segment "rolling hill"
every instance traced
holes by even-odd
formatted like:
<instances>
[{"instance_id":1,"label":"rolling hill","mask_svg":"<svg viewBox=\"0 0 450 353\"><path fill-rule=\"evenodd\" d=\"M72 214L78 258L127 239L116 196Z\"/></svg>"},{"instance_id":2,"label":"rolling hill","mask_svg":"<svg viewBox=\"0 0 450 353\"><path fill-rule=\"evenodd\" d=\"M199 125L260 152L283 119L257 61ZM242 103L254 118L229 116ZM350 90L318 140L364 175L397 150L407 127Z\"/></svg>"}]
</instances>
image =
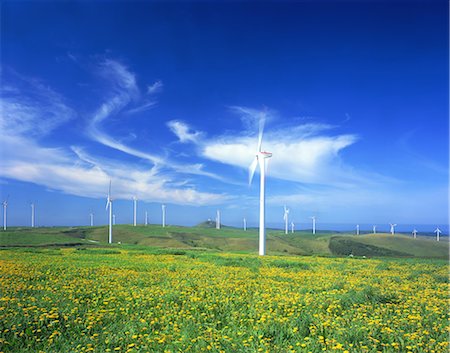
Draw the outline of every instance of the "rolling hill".
<instances>
[{"instance_id":1,"label":"rolling hill","mask_svg":"<svg viewBox=\"0 0 450 353\"><path fill-rule=\"evenodd\" d=\"M280 230L274 230L268 229L267 244L268 254L274 254L337 256L398 257L449 258L448 237L443 237L440 243L431 238L425 237L413 238L399 234L393 236L389 234L368 234L357 236L349 234L334 232L326 232L313 235L308 232L302 231L286 235ZM194 227L168 226L162 229L160 225L139 226L135 227L128 225L114 225L113 238L116 247L119 242L123 246L133 246L207 250L229 252L243 252L256 253L258 246L258 229L250 229L246 231L230 227L222 227L219 231L206 222ZM96 227L56 227L42 228L14 227L0 233L0 247L47 246L102 246L106 245L108 231L106 225Z\"/></svg>"}]
</instances>

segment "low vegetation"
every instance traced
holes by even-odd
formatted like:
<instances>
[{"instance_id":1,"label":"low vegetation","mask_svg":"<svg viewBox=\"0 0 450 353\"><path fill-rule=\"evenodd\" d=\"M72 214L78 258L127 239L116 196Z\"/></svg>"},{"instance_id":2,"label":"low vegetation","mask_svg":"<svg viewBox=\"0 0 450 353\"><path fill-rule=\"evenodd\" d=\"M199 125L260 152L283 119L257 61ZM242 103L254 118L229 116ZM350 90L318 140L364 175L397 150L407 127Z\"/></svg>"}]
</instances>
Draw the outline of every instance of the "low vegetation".
<instances>
[{"instance_id":1,"label":"low vegetation","mask_svg":"<svg viewBox=\"0 0 450 353\"><path fill-rule=\"evenodd\" d=\"M272 352L448 352L448 291L449 287L447 261L426 259L390 259L338 258L307 256L268 256L263 258L250 254L228 254L200 249L168 249L137 246L88 248L84 247L6 249L0 250L0 351L5 352Z\"/></svg>"},{"instance_id":2,"label":"low vegetation","mask_svg":"<svg viewBox=\"0 0 450 353\"><path fill-rule=\"evenodd\" d=\"M286 235L281 230L268 230L267 243L268 253L274 255L303 255L336 256L397 257L448 258L448 238L443 236L441 242L436 242L432 237L421 237L414 239L409 236L397 234L393 236L389 234L367 234L358 236L341 233L326 232L313 235L309 232L302 231ZM206 223L195 227L188 227L170 226L163 228L158 225L141 226L119 225L114 227L113 238L115 245L120 242L122 246L127 245L176 249L207 249L224 252L233 252L256 253L258 248L258 233L256 229L250 229L245 232L239 229L228 227L216 230ZM97 227L85 227L25 228L12 228L5 232L0 232L0 247L29 246L77 246L81 245L94 247L106 244L108 229L104 226Z\"/></svg>"}]
</instances>

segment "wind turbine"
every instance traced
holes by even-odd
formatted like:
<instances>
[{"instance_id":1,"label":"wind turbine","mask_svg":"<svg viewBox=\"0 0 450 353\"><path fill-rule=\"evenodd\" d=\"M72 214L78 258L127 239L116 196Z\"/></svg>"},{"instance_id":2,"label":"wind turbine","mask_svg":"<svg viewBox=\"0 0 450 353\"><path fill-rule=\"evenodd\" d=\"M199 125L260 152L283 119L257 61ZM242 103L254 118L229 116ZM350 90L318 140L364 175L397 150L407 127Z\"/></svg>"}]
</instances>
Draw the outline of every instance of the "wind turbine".
<instances>
[{"instance_id":1,"label":"wind turbine","mask_svg":"<svg viewBox=\"0 0 450 353\"><path fill-rule=\"evenodd\" d=\"M162 227L164 228L166 225L166 205L164 204L161 205L162 209Z\"/></svg>"},{"instance_id":2,"label":"wind turbine","mask_svg":"<svg viewBox=\"0 0 450 353\"><path fill-rule=\"evenodd\" d=\"M243 218L243 230L246 231L247 229L247 223L246 218Z\"/></svg>"},{"instance_id":3,"label":"wind turbine","mask_svg":"<svg viewBox=\"0 0 450 353\"><path fill-rule=\"evenodd\" d=\"M90 226L92 227L94 223L94 215L91 211L90 216Z\"/></svg>"},{"instance_id":4,"label":"wind turbine","mask_svg":"<svg viewBox=\"0 0 450 353\"><path fill-rule=\"evenodd\" d=\"M390 223L390 231L393 236L395 233L395 226L397 226L397 224L394 224Z\"/></svg>"},{"instance_id":5,"label":"wind turbine","mask_svg":"<svg viewBox=\"0 0 450 353\"><path fill-rule=\"evenodd\" d=\"M3 206L3 228L5 232L7 229L7 210L9 195L8 195L6 199L7 200L4 200L2 204Z\"/></svg>"},{"instance_id":6,"label":"wind turbine","mask_svg":"<svg viewBox=\"0 0 450 353\"><path fill-rule=\"evenodd\" d=\"M105 209L106 210L108 210L109 207L109 230L108 243L111 244L112 242L112 236L113 216L113 211L111 193L111 181L110 179L109 189L107 197L107 201Z\"/></svg>"},{"instance_id":7,"label":"wind turbine","mask_svg":"<svg viewBox=\"0 0 450 353\"><path fill-rule=\"evenodd\" d=\"M149 212L145 211L145 226L149 225L148 224L148 213Z\"/></svg>"},{"instance_id":8,"label":"wind turbine","mask_svg":"<svg viewBox=\"0 0 450 353\"><path fill-rule=\"evenodd\" d=\"M133 224L136 228L137 220L136 216L137 212L137 200L136 196L133 196Z\"/></svg>"},{"instance_id":9,"label":"wind turbine","mask_svg":"<svg viewBox=\"0 0 450 353\"><path fill-rule=\"evenodd\" d=\"M116 216L114 213L112 217L113 217L113 225L116 225Z\"/></svg>"},{"instance_id":10,"label":"wind turbine","mask_svg":"<svg viewBox=\"0 0 450 353\"><path fill-rule=\"evenodd\" d=\"M216 229L220 229L220 210L217 210L216 215Z\"/></svg>"},{"instance_id":11,"label":"wind turbine","mask_svg":"<svg viewBox=\"0 0 450 353\"><path fill-rule=\"evenodd\" d=\"M285 222L285 234L288 234L288 220L289 210L286 206L285 204L284 209L284 214L283 218Z\"/></svg>"},{"instance_id":12,"label":"wind turbine","mask_svg":"<svg viewBox=\"0 0 450 353\"><path fill-rule=\"evenodd\" d=\"M255 158L251 164L249 168L249 184L251 184L257 165L259 165L260 175L260 204L259 227L259 255L264 257L266 249L265 218L265 181L266 163L266 159L272 157L272 153L260 150L261 148L265 119L264 115L262 115L259 122L259 126L258 143Z\"/></svg>"},{"instance_id":13,"label":"wind turbine","mask_svg":"<svg viewBox=\"0 0 450 353\"><path fill-rule=\"evenodd\" d=\"M360 233L359 228L359 224L357 224L356 227L356 235L359 235Z\"/></svg>"},{"instance_id":14,"label":"wind turbine","mask_svg":"<svg viewBox=\"0 0 450 353\"><path fill-rule=\"evenodd\" d=\"M34 228L35 226L35 204L33 203L31 203L31 227Z\"/></svg>"},{"instance_id":15,"label":"wind turbine","mask_svg":"<svg viewBox=\"0 0 450 353\"><path fill-rule=\"evenodd\" d=\"M412 232L414 238L416 238L417 234L418 233L416 229L414 227L414 230Z\"/></svg>"},{"instance_id":16,"label":"wind turbine","mask_svg":"<svg viewBox=\"0 0 450 353\"><path fill-rule=\"evenodd\" d=\"M312 234L316 234L316 217L314 216L309 217L312 219Z\"/></svg>"},{"instance_id":17,"label":"wind turbine","mask_svg":"<svg viewBox=\"0 0 450 353\"><path fill-rule=\"evenodd\" d=\"M436 233L436 240L439 241L440 237L440 235L442 232L439 228L438 226L434 232Z\"/></svg>"},{"instance_id":18,"label":"wind turbine","mask_svg":"<svg viewBox=\"0 0 450 353\"><path fill-rule=\"evenodd\" d=\"M376 234L376 230L377 226L375 225L373 225L373 234Z\"/></svg>"},{"instance_id":19,"label":"wind turbine","mask_svg":"<svg viewBox=\"0 0 450 353\"><path fill-rule=\"evenodd\" d=\"M294 222L291 222L291 233L294 233L294 226L295 228Z\"/></svg>"}]
</instances>

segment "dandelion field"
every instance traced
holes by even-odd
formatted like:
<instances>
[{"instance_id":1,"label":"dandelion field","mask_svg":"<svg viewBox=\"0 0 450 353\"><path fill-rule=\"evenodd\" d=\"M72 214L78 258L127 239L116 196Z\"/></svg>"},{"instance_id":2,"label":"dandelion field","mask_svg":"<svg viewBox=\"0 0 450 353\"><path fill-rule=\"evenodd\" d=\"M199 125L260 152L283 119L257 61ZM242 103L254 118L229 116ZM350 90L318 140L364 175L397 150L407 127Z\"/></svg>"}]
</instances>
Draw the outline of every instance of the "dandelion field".
<instances>
[{"instance_id":1,"label":"dandelion field","mask_svg":"<svg viewBox=\"0 0 450 353\"><path fill-rule=\"evenodd\" d=\"M175 250L152 250L101 248L71 249L13 249L0 251L0 352L320 352L325 351L348 352L449 352L448 269L446 260L406 259L380 259L270 256L262 258L246 254L230 254Z\"/></svg>"}]
</instances>

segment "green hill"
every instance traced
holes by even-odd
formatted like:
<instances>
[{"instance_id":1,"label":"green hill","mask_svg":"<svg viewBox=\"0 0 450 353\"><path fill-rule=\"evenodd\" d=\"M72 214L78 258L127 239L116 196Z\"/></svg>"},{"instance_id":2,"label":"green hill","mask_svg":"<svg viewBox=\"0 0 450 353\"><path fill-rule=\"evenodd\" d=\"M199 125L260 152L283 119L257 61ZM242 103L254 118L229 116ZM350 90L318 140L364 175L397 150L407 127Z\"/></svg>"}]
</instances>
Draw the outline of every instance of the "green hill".
<instances>
[{"instance_id":1,"label":"green hill","mask_svg":"<svg viewBox=\"0 0 450 353\"><path fill-rule=\"evenodd\" d=\"M283 231L267 229L267 248L268 254L314 255L327 256L349 256L347 255L374 257L423 257L448 258L448 237L443 238L439 243L430 238L421 238L413 239L404 235L376 234L368 234L358 236L333 232L324 232L313 235L309 232L303 231L285 235ZM230 227L223 227L219 230L215 229L215 223L205 222L193 227L169 226L163 228L159 225L139 226L134 227L130 225L115 225L113 231L113 243L131 246L145 246L165 248L188 249L206 249L215 251L256 253L258 248L258 229L250 229L246 231ZM91 227L12 228L0 233L0 247L31 246L105 246L108 238L108 228L104 226Z\"/></svg>"}]
</instances>

